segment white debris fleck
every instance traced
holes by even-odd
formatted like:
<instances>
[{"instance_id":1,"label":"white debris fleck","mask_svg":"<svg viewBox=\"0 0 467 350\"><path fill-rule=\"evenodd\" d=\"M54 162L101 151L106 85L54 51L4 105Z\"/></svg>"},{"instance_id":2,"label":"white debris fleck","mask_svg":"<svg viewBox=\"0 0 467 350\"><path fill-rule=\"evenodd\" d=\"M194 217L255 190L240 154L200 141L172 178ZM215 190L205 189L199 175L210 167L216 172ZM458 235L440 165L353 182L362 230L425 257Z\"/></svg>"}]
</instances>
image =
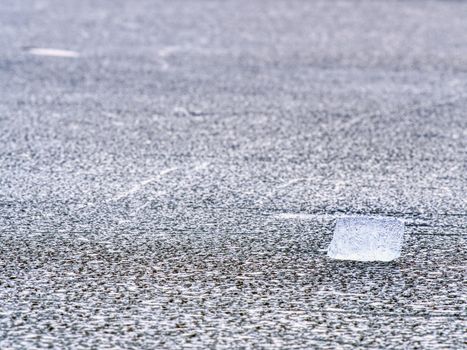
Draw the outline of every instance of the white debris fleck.
<instances>
[{"instance_id":1,"label":"white debris fleck","mask_svg":"<svg viewBox=\"0 0 467 350\"><path fill-rule=\"evenodd\" d=\"M31 54L41 56L50 56L57 57L74 58L79 57L79 53L75 51L59 49L49 48L31 48L27 51Z\"/></svg>"},{"instance_id":2,"label":"white debris fleck","mask_svg":"<svg viewBox=\"0 0 467 350\"><path fill-rule=\"evenodd\" d=\"M386 217L354 216L338 218L331 243L328 249L328 257L335 259L345 260L366 261L390 261L400 257L403 240L404 230L404 222L396 218Z\"/></svg>"},{"instance_id":3,"label":"white debris fleck","mask_svg":"<svg viewBox=\"0 0 467 350\"><path fill-rule=\"evenodd\" d=\"M200 163L194 166L193 170L198 171L204 170L208 168L210 166L210 162L203 162L201 163Z\"/></svg>"}]
</instances>

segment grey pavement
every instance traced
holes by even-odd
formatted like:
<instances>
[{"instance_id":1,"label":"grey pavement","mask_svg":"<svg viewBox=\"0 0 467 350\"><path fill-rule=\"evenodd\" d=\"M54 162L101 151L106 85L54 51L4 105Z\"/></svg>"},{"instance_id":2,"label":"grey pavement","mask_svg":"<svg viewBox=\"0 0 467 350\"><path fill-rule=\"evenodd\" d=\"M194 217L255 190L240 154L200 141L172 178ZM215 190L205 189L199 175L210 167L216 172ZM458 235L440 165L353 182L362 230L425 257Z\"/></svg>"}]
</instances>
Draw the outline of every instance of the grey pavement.
<instances>
[{"instance_id":1,"label":"grey pavement","mask_svg":"<svg viewBox=\"0 0 467 350\"><path fill-rule=\"evenodd\" d=\"M0 349L175 349L179 348L264 349L416 349L461 349L466 343L467 112L467 1L149 1L97 1L1 0L0 9ZM348 214L384 215L404 219L408 228L401 258L391 263L338 262L325 257L336 218Z\"/></svg>"}]
</instances>

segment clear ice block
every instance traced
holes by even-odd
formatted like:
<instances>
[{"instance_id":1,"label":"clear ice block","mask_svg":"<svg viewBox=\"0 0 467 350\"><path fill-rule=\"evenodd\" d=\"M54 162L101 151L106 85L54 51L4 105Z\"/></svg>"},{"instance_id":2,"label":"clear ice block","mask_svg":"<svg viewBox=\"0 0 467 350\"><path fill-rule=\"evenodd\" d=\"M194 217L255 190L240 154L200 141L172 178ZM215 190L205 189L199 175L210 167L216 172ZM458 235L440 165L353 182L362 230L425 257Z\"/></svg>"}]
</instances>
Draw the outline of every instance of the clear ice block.
<instances>
[{"instance_id":1,"label":"clear ice block","mask_svg":"<svg viewBox=\"0 0 467 350\"><path fill-rule=\"evenodd\" d=\"M338 219L335 228L333 238L327 252L328 257L335 259L345 260L368 261L390 261L400 257L403 240L404 230L404 222L396 218L386 217L356 216L349 216Z\"/></svg>"}]
</instances>

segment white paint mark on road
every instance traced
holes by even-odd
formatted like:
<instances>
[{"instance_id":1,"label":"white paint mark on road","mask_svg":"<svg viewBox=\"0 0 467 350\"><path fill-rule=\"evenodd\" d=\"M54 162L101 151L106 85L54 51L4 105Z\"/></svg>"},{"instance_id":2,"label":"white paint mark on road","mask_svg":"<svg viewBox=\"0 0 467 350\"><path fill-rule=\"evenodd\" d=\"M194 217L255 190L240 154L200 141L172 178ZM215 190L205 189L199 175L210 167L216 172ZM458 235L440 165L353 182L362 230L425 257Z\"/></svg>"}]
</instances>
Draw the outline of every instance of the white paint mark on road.
<instances>
[{"instance_id":1,"label":"white paint mark on road","mask_svg":"<svg viewBox=\"0 0 467 350\"><path fill-rule=\"evenodd\" d=\"M27 51L32 55L45 56L58 57L71 58L75 58L79 57L79 53L75 51L58 49L50 48L31 48Z\"/></svg>"},{"instance_id":2,"label":"white paint mark on road","mask_svg":"<svg viewBox=\"0 0 467 350\"><path fill-rule=\"evenodd\" d=\"M129 190L121 193L117 195L110 200L112 202L128 197L135 193L139 191L147 185L157 181L163 176L168 174L178 169L178 167L173 167L161 171L157 176L150 178L139 183L134 186Z\"/></svg>"}]
</instances>

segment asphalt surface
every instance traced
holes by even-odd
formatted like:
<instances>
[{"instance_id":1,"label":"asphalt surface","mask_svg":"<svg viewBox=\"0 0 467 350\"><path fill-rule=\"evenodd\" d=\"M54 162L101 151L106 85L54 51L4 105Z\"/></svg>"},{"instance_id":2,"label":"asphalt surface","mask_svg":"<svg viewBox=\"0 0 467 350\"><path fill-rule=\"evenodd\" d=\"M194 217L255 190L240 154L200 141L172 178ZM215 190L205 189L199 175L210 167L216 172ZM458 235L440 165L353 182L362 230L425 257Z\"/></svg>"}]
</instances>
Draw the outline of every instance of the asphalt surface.
<instances>
[{"instance_id":1,"label":"asphalt surface","mask_svg":"<svg viewBox=\"0 0 467 350\"><path fill-rule=\"evenodd\" d=\"M0 1L0 349L67 348L125 349L202 348L284 348L461 349L466 343L467 109L467 2L453 1L176 1ZM365 263L334 261L325 256L336 218L346 214L386 215L403 219L407 226L402 258L390 263Z\"/></svg>"}]
</instances>

